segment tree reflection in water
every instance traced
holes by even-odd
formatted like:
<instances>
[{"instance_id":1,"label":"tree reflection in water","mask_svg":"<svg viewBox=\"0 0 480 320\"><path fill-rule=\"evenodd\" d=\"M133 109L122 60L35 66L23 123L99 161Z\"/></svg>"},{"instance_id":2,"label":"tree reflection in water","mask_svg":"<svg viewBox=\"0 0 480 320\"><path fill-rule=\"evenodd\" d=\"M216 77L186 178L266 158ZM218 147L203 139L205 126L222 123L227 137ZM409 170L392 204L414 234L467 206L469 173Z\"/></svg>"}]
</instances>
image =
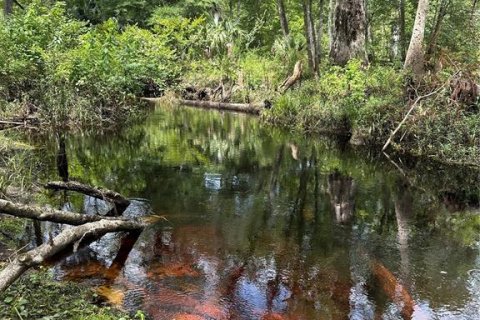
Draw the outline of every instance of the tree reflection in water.
<instances>
[{"instance_id":1,"label":"tree reflection in water","mask_svg":"<svg viewBox=\"0 0 480 320\"><path fill-rule=\"evenodd\" d=\"M468 210L476 204L470 200L480 191L474 173L447 168L439 175L426 169L430 164L417 162L417 169L403 169L409 177L404 177L391 164L346 147L340 149L328 139L307 139L264 126L255 119L245 116L193 110L159 109L144 123L113 135L68 136L65 145L69 176L82 178L84 182L113 189L133 198L149 199L149 207L135 206L125 213L132 216L144 215L151 211L168 219L153 224L140 235L110 235L84 248L54 267L59 278L89 282L101 288L100 292L131 310L142 309L155 319L343 319L403 318L402 306L387 293L372 268L372 261L378 261L412 296L418 308L433 317L471 316L477 314L479 283L475 269L479 269L478 249L467 225L459 218L455 221L459 233L447 233L450 215L445 204L445 190L461 190L470 203L461 209ZM68 194L68 203L78 209L92 215L94 203L81 196ZM55 156L50 156L52 171L45 171L45 180L55 176ZM438 284L445 288L448 292L438 290Z\"/></svg>"}]
</instances>

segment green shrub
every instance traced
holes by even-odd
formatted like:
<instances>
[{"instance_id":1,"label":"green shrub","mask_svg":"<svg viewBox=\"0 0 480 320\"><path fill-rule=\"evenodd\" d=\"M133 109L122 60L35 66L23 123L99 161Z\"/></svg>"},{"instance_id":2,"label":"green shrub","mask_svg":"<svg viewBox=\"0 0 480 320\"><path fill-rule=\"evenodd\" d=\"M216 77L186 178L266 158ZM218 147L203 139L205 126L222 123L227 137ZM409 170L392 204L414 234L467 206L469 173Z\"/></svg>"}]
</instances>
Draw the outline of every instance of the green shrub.
<instances>
[{"instance_id":1,"label":"green shrub","mask_svg":"<svg viewBox=\"0 0 480 320\"><path fill-rule=\"evenodd\" d=\"M79 35L85 31L83 23L66 19L64 2L57 2L51 7L44 6L40 0L34 0L24 13L15 15L7 19L0 20L0 94L6 99L11 100L20 98L27 90L31 90L39 85L39 80L43 78L48 71L45 60L51 56L55 57L60 52L75 46Z\"/></svg>"},{"instance_id":2,"label":"green shrub","mask_svg":"<svg viewBox=\"0 0 480 320\"><path fill-rule=\"evenodd\" d=\"M116 21L111 19L99 25L87 28L83 23L68 18L65 14L65 5L60 2L49 7L38 0L34 0L24 14L20 13L0 22L0 99L20 102L25 101L34 106L43 121L58 125L99 125L128 118L135 113L134 98L143 94L146 84L153 87L157 95L177 80L179 69L174 62L177 57L174 50L170 48L165 35L157 35L147 30L134 26L128 26L122 30Z\"/></svg>"}]
</instances>

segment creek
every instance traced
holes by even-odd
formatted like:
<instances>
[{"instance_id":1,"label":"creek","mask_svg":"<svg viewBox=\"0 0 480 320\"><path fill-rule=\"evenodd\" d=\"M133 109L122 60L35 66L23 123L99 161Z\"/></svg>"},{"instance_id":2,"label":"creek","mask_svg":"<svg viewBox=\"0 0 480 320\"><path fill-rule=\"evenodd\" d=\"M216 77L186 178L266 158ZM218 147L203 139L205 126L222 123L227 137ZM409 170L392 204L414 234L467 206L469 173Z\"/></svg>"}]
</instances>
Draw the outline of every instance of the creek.
<instances>
[{"instance_id":1,"label":"creek","mask_svg":"<svg viewBox=\"0 0 480 320\"><path fill-rule=\"evenodd\" d=\"M91 285L110 302L130 311L142 310L153 319L310 319L478 319L480 313L479 172L465 168L454 168L419 160L393 157L389 159L372 151L355 149L339 139L303 136L267 126L253 116L219 112L157 106L145 121L114 133L69 134L34 139L46 147L37 152L43 163L42 180L60 180L59 175L115 190L134 200L125 214L129 216L156 215L161 217L141 234L109 234L52 266L56 279L62 281L76 281ZM52 206L92 214L109 210L106 203L86 196L61 192L47 199ZM63 227L53 224L42 224L44 239L55 234Z\"/></svg>"}]
</instances>

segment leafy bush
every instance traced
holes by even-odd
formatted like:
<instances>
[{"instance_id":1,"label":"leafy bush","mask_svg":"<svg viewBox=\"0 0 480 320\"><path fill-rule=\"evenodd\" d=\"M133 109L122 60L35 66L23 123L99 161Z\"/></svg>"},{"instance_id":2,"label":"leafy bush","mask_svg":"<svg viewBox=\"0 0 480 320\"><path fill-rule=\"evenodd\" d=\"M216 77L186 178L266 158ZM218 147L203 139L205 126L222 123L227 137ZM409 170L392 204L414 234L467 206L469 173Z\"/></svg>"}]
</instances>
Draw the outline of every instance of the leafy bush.
<instances>
[{"instance_id":1,"label":"leafy bush","mask_svg":"<svg viewBox=\"0 0 480 320\"><path fill-rule=\"evenodd\" d=\"M83 23L67 19L65 15L65 5L61 2L56 3L52 8L46 6L39 0L34 0L24 14L19 14L4 20L0 20L0 93L5 99L12 100L20 97L24 91L33 89L48 71L46 64L46 59L57 56L59 52L75 46L79 35L85 31Z\"/></svg>"},{"instance_id":2,"label":"leafy bush","mask_svg":"<svg viewBox=\"0 0 480 320\"><path fill-rule=\"evenodd\" d=\"M333 66L322 68L319 79L305 82L298 89L290 91L276 100L274 109L266 114L266 120L278 123L287 114L287 122L298 122L299 126L310 132L332 132L358 130L364 130L369 132L373 135L373 131L377 131L377 127L382 132L386 130L384 121L388 121L390 111L398 106L402 99L401 85L402 75L390 68L382 67L364 68L359 60L352 60L345 67ZM293 115L297 120L291 119Z\"/></svg>"},{"instance_id":3,"label":"leafy bush","mask_svg":"<svg viewBox=\"0 0 480 320\"><path fill-rule=\"evenodd\" d=\"M122 30L116 21L111 19L94 27L87 28L84 23L70 19L65 14L65 5L60 2L50 7L38 0L34 0L25 13L16 15L0 22L0 94L8 101L26 101L34 105L43 121L58 124L86 124L97 125L107 121L126 119L136 110L131 102L135 96L142 95L146 84L154 87L157 95L176 80L180 69L173 63L176 58L175 51L169 47L167 36L158 36L148 30L133 26L128 26Z\"/></svg>"}]
</instances>

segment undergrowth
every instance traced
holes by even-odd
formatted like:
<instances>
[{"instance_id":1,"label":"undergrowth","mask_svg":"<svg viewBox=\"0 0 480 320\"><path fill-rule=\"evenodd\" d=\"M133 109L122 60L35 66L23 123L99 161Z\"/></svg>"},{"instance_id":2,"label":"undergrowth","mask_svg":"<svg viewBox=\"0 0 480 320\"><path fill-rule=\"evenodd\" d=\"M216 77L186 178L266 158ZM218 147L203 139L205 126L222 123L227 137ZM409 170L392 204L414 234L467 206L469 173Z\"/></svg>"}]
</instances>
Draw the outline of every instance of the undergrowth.
<instances>
[{"instance_id":1,"label":"undergrowth","mask_svg":"<svg viewBox=\"0 0 480 320\"><path fill-rule=\"evenodd\" d=\"M109 307L93 303L99 297L89 289L83 286L72 283L65 283L54 281L51 272L42 267L39 271L33 271L28 273L10 287L1 295L0 302L0 318L5 320L14 319L41 319L45 320L62 319L79 319L101 320L140 319L144 318L140 311L136 316L130 316L126 313Z\"/></svg>"}]
</instances>

